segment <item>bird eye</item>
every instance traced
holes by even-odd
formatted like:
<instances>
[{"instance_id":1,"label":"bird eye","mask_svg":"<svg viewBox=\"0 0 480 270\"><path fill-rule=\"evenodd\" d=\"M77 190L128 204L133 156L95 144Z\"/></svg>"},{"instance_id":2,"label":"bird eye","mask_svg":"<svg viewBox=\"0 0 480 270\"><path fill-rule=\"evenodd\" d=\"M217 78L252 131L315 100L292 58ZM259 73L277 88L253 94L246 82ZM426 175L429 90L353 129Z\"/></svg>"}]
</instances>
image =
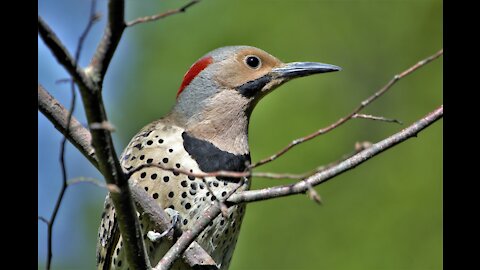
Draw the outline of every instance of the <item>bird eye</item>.
<instances>
[{"instance_id":1,"label":"bird eye","mask_svg":"<svg viewBox=\"0 0 480 270\"><path fill-rule=\"evenodd\" d=\"M245 59L245 63L251 68L255 69L259 68L261 64L261 60L256 56L247 56Z\"/></svg>"}]
</instances>

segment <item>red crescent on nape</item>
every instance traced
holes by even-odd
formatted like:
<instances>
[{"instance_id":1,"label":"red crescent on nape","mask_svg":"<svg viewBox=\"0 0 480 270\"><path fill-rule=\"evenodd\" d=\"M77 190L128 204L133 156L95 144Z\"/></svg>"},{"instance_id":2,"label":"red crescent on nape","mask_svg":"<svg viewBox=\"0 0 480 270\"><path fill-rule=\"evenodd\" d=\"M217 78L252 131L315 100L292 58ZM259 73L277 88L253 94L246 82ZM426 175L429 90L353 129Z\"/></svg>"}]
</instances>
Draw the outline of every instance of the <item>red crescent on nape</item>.
<instances>
[{"instance_id":1,"label":"red crescent on nape","mask_svg":"<svg viewBox=\"0 0 480 270\"><path fill-rule=\"evenodd\" d=\"M180 94L185 88L185 87L189 85L192 80L203 70L213 62L213 58L210 56L206 56L193 64L184 76L183 81L177 93L177 99Z\"/></svg>"}]
</instances>

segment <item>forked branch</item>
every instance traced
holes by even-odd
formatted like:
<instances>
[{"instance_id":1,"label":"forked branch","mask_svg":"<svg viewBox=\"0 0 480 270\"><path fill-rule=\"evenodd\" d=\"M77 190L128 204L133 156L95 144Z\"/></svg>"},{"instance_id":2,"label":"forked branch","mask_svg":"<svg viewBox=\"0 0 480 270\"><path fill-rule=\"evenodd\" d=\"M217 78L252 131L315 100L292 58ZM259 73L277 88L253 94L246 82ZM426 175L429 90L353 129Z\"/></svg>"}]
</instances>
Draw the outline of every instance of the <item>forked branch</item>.
<instances>
[{"instance_id":1,"label":"forked branch","mask_svg":"<svg viewBox=\"0 0 480 270\"><path fill-rule=\"evenodd\" d=\"M436 53L418 62L404 71L399 74L394 76L386 85L369 97L360 103L360 105L356 108L349 114L346 116L341 118L334 123L328 126L306 136L294 140L288 145L273 155L267 158L263 159L258 162L251 165L251 168L254 168L263 165L272 161L278 158L283 155L291 149L296 146L300 144L315 138L332 130L340 126L351 119L367 106L381 96L391 88L396 82L434 60L443 55L443 48Z\"/></svg>"}]
</instances>

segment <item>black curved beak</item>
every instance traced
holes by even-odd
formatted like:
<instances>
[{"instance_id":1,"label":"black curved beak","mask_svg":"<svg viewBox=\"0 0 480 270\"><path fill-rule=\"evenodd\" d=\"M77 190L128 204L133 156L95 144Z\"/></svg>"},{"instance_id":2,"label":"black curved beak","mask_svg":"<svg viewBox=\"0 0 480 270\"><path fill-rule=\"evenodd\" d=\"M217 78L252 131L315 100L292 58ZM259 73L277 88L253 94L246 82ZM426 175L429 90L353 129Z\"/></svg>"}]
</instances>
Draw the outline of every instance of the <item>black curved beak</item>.
<instances>
[{"instance_id":1,"label":"black curved beak","mask_svg":"<svg viewBox=\"0 0 480 270\"><path fill-rule=\"evenodd\" d=\"M314 74L330 72L338 71L342 70L340 67L333 65L323 63L311 62L291 62L293 63L288 63L283 66L278 68L272 69L271 74L278 78L292 79L294 78L306 76Z\"/></svg>"}]
</instances>

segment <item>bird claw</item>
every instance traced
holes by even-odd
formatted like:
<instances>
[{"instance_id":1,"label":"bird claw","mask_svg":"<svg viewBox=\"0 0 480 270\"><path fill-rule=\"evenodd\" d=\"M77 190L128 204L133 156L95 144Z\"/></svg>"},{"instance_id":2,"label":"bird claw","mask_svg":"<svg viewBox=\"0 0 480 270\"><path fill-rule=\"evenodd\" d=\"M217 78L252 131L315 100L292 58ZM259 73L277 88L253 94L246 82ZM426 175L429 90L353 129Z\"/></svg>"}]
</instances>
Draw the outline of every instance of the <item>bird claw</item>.
<instances>
[{"instance_id":1,"label":"bird claw","mask_svg":"<svg viewBox=\"0 0 480 270\"><path fill-rule=\"evenodd\" d=\"M170 216L170 217L172 221L172 228L177 223L180 216L179 212L171 208L167 208L163 210Z\"/></svg>"},{"instance_id":2,"label":"bird claw","mask_svg":"<svg viewBox=\"0 0 480 270\"><path fill-rule=\"evenodd\" d=\"M173 229L178 221L180 216L179 212L170 208L168 208L164 211L170 216L171 220L171 225L164 232L160 233L153 231L148 231L147 234L148 239L153 242L158 242Z\"/></svg>"}]
</instances>

